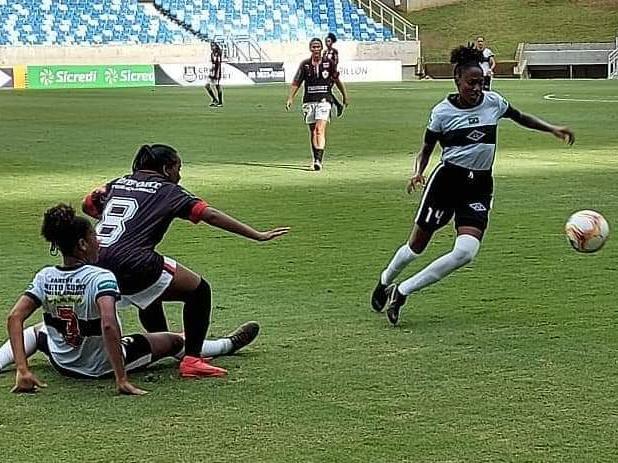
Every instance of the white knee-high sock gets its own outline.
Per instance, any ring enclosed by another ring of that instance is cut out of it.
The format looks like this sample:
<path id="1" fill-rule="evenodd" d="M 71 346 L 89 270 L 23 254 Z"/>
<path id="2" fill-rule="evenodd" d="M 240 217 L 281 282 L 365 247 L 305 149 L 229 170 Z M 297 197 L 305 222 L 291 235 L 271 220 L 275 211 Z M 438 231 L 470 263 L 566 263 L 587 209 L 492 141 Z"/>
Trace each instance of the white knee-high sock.
<path id="1" fill-rule="evenodd" d="M 37 349 L 37 337 L 35 328 L 32 326 L 25 329 L 23 333 L 25 351 L 28 358 L 35 353 Z M 14 362 L 14 356 L 10 341 L 6 341 L 0 348 L 0 371 Z"/>
<path id="2" fill-rule="evenodd" d="M 233 347 L 232 341 L 228 338 L 219 338 L 221 339 L 209 340 L 205 340 L 202 346 L 201 355 L 204 357 L 213 357 L 225 355 L 231 351 Z M 178 359 L 182 359 L 185 354 L 184 347 L 179 353 L 174 356 Z"/>
<path id="3" fill-rule="evenodd" d="M 414 253 L 411 249 L 408 243 L 406 243 L 398 249 L 386 269 L 382 272 L 380 280 L 383 285 L 390 285 L 400 272 L 409 264 L 419 256 L 419 254 Z"/>
<path id="4" fill-rule="evenodd" d="M 408 295 L 440 280 L 457 269 L 469 263 L 478 253 L 480 246 L 480 241 L 473 236 L 464 234 L 457 237 L 452 251 L 438 258 L 422 270 L 408 279 L 401 283 L 398 287 L 399 292 L 404 295 Z"/>

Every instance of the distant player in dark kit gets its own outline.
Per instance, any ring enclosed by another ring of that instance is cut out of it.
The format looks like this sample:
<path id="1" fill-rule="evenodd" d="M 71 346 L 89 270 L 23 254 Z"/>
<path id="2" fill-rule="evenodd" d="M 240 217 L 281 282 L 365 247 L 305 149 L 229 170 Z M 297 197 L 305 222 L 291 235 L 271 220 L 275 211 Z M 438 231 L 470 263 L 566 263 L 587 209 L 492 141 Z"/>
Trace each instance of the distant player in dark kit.
<path id="1" fill-rule="evenodd" d="M 334 62 L 337 67 L 339 67 L 339 51 L 332 46 L 337 42 L 337 38 L 335 34 L 331 32 L 326 35 L 325 42 L 326 48 L 324 51 L 324 56 Z M 337 117 L 340 117 L 343 113 L 345 106 L 339 102 L 337 98 L 333 94 L 332 101 L 336 108 L 337 113 Z M 336 76 L 339 77 L 339 72 Z"/>
<path id="2" fill-rule="evenodd" d="M 301 84 L 304 84 L 303 104 L 302 109 L 305 121 L 309 127 L 309 131 L 312 150 L 312 165 L 314 170 L 318 171 L 322 169 L 323 157 L 326 144 L 326 127 L 330 118 L 331 106 L 333 98 L 332 91 L 332 86 L 336 84 L 342 95 L 344 105 L 348 105 L 348 99 L 345 87 L 339 78 L 336 64 L 330 59 L 322 56 L 323 45 L 321 39 L 313 38 L 310 42 L 311 57 L 301 62 L 292 83 L 286 105 L 286 110 L 290 109 Z"/>
<path id="3" fill-rule="evenodd" d="M 54 368 L 65 376 L 81 378 L 100 378 L 114 374 L 118 394 L 141 395 L 147 393 L 129 382 L 126 372 L 145 367 L 161 358 L 180 354 L 184 343 L 182 335 L 170 333 L 122 335 L 116 307 L 120 294 L 115 276 L 109 271 L 91 264 L 97 260 L 98 244 L 95 230 L 86 218 L 77 216 L 70 206 L 60 204 L 45 212 L 41 233 L 51 243 L 51 254 L 62 253 L 62 265 L 48 266 L 39 271 L 11 311 L 8 318 L 9 342 L 0 347 L 0 369 L 14 362 L 16 366 L 16 383 L 11 392 L 34 392 L 45 385 L 29 369 L 27 358 L 39 350 L 46 354 Z M 44 322 L 24 329 L 24 323 L 41 306 Z"/>
<path id="4" fill-rule="evenodd" d="M 210 54 L 211 67 L 209 72 L 208 83 L 204 86 L 211 98 L 211 102 L 210 106 L 215 107 L 219 107 L 223 106 L 223 93 L 220 81 L 222 77 L 222 51 L 219 45 L 215 42 L 211 42 L 211 56 Z M 216 96 L 212 87 L 213 85 L 216 92 Z"/>
<path id="5" fill-rule="evenodd" d="M 472 46 L 453 49 L 451 55 L 457 92 L 449 95 L 432 110 L 422 146 L 418 154 L 407 188 L 409 193 L 425 183 L 424 172 L 437 142 L 442 146 L 442 159 L 427 181 L 409 241 L 399 248 L 385 270 L 381 274 L 371 298 L 372 308 L 379 312 L 385 309 L 389 320 L 395 326 L 407 297 L 440 280 L 457 269 L 471 262 L 478 252 L 487 226 L 493 197 L 493 169 L 497 139 L 497 125 L 501 118 L 508 118 L 527 128 L 550 133 L 569 144 L 574 143 L 574 134 L 569 128 L 556 126 L 519 111 L 500 95 L 494 92 L 483 92 L 483 71 L 480 65 L 482 53 Z M 435 260 L 421 271 L 399 284 L 393 283 L 398 274 L 424 251 L 435 232 L 446 225 L 454 217 L 457 236 L 452 251 Z"/>
<path id="6" fill-rule="evenodd" d="M 180 156 L 173 147 L 156 144 L 141 146 L 134 159 L 132 173 L 112 181 L 88 195 L 83 204 L 84 212 L 100 220 L 96 228 L 101 248 L 98 265 L 112 271 L 117 278 L 122 296 L 121 306 L 128 302 L 138 307 L 140 321 L 148 332 L 167 331 L 167 323 L 163 310 L 163 301 L 184 301 L 183 317 L 186 355 L 180 363 L 181 376 L 218 376 L 226 370 L 210 365 L 200 357 L 210 354 L 204 351 L 204 341 L 209 325 L 212 305 L 210 285 L 198 274 L 155 251 L 174 219 L 181 218 L 196 223 L 202 222 L 257 241 L 268 241 L 286 234 L 290 228 L 283 227 L 261 232 L 221 212 L 179 186 L 181 165 Z M 225 354 L 236 350 L 257 336 L 257 323 L 244 325 L 237 333 L 230 335 Z"/>
<path id="7" fill-rule="evenodd" d="M 494 74 L 494 70 L 496 66 L 495 56 L 491 49 L 487 48 L 486 46 L 484 37 L 480 36 L 476 38 L 476 46 L 477 50 L 481 53 L 481 58 L 480 64 L 484 74 L 484 82 L 483 89 L 487 91 L 491 90 L 491 80 Z"/>

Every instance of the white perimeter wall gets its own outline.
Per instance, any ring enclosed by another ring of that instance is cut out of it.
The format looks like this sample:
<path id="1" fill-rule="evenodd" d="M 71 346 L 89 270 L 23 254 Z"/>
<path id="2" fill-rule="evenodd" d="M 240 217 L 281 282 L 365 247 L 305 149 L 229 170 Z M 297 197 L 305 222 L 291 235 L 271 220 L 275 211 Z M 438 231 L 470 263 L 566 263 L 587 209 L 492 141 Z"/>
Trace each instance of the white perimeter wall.
<path id="1" fill-rule="evenodd" d="M 198 43 L 196 44 L 170 45 L 115 45 L 93 46 L 32 46 L 14 47 L 0 46 L 0 66 L 25 65 L 78 64 L 158 64 L 189 63 L 206 61 L 210 53 L 209 43 Z M 378 42 L 374 43 L 358 42 L 337 42 L 341 60 L 400 60 L 404 66 L 417 65 L 420 55 L 420 41 L 412 42 Z M 298 62 L 310 55 L 308 44 L 303 42 L 269 42 L 261 44 L 271 61 Z"/>

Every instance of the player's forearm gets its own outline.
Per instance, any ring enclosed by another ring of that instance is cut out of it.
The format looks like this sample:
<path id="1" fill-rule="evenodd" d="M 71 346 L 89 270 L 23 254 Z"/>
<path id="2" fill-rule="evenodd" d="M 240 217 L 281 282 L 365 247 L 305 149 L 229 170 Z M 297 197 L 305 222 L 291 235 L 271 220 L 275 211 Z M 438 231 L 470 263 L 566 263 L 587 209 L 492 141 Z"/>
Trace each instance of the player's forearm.
<path id="1" fill-rule="evenodd" d="M 102 321 L 101 326 L 105 348 L 117 382 L 128 379 L 127 378 L 121 346 L 121 338 L 120 329 L 116 321 Z"/>
<path id="2" fill-rule="evenodd" d="M 530 115 L 525 113 L 521 113 L 514 121 L 523 126 L 527 128 L 539 131 L 546 132 L 553 132 L 554 126 L 550 124 L 535 116 Z"/>
<path id="3" fill-rule="evenodd" d="M 347 91 L 344 84 L 338 78 L 335 83 L 338 89 L 342 95 L 344 102 L 347 102 L 348 97 L 347 95 Z"/>
<path id="4" fill-rule="evenodd" d="M 7 330 L 9 334 L 10 342 L 13 353 L 16 369 L 23 372 L 28 370 L 28 364 L 24 344 L 23 331 L 24 319 L 14 312 L 11 312 L 8 317 L 7 324 Z"/>
<path id="5" fill-rule="evenodd" d="M 424 143 L 421 149 L 418 153 L 415 159 L 413 169 L 413 175 L 415 174 L 422 175 L 426 169 L 431 155 L 435 146 L 435 144 Z"/>
<path id="6" fill-rule="evenodd" d="M 260 240 L 261 236 L 261 233 L 250 226 L 241 222 L 234 218 L 212 207 L 209 207 L 204 211 L 203 220 L 210 225 L 247 238 L 255 240 Z"/>
<path id="7" fill-rule="evenodd" d="M 292 84 L 290 88 L 290 91 L 288 96 L 288 100 L 290 100 L 290 101 L 294 99 L 298 91 L 299 87 L 298 85 Z"/>

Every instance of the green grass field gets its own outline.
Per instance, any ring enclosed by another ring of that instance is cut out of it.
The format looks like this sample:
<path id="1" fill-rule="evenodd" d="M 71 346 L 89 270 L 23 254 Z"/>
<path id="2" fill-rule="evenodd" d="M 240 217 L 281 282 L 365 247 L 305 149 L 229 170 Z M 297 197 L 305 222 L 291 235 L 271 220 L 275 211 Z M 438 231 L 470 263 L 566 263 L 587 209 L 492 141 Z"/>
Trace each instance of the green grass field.
<path id="1" fill-rule="evenodd" d="M 181 381 L 171 360 L 132 378 L 151 393 L 141 398 L 114 396 L 113 381 L 76 381 L 60 377 L 39 353 L 32 360 L 33 369 L 50 387 L 35 395 L 10 395 L 14 372 L 0 373 L 0 446 L 3 462 L 61 461 L 364 462 L 616 462 L 618 425 L 617 320 L 615 289 L 618 252 L 613 238 L 599 254 L 581 255 L 571 250 L 563 235 L 563 223 L 572 211 L 591 207 L 602 212 L 614 228 L 618 214 L 618 85 L 608 81 L 496 81 L 495 86 L 518 108 L 574 128 L 578 140 L 571 149 L 547 135 L 524 130 L 505 120 L 501 125 L 496 169 L 497 191 L 490 229 L 476 262 L 409 300 L 400 327 L 391 329 L 384 316 L 372 313 L 367 301 L 380 271 L 406 237 L 420 196 L 404 193 L 412 152 L 418 148 L 430 108 L 452 88 L 450 81 L 349 86 L 352 104 L 344 118 L 331 124 L 325 172 L 305 171 L 309 158 L 306 130 L 298 113 L 284 112 L 285 88 L 276 86 L 226 90 L 227 107 L 211 111 L 200 91 L 175 89 L 59 92 L 2 92 L 0 202 L 0 316 L 2 320 L 37 269 L 55 261 L 39 234 L 43 209 L 65 200 L 77 205 L 84 194 L 103 181 L 128 172 L 134 151 L 143 142 L 166 142 L 179 148 L 184 160 L 183 185 L 212 204 L 260 228 L 289 224 L 293 231 L 281 241 L 259 245 L 204 226 L 175 222 L 160 250 L 201 273 L 213 284 L 215 305 L 211 335 L 223 335 L 244 320 L 256 319 L 264 329 L 257 343 L 239 355 L 215 361 L 231 371 L 227 380 Z M 405 272 L 409 275 L 451 248 L 453 233 L 450 227 L 439 234 L 424 256 Z M 134 312 L 122 312 L 125 332 L 139 330 Z M 542 96 L 548 93 L 592 102 L 546 101 Z M 180 307 L 168 306 L 167 314 L 180 329 Z"/>
<path id="2" fill-rule="evenodd" d="M 411 12 L 406 15 L 411 22 L 419 26 L 424 62 L 436 61 L 443 62 L 448 61 L 450 49 L 474 39 L 479 35 L 484 35 L 488 45 L 495 54 L 498 61 L 513 60 L 519 42 L 612 42 L 618 31 L 618 0 L 464 0 L 455 4 Z"/>

